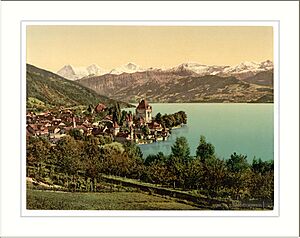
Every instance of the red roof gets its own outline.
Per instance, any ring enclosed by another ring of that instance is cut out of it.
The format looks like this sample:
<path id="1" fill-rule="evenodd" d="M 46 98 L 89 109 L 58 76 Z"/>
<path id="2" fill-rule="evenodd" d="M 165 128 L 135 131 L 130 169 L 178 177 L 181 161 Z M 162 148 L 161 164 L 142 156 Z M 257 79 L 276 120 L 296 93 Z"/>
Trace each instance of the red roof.
<path id="1" fill-rule="evenodd" d="M 148 124 L 150 126 L 148 127 L 154 129 L 158 129 L 162 128 L 161 124 L 160 124 L 156 122 L 153 122 Z"/>
<path id="2" fill-rule="evenodd" d="M 137 107 L 137 109 L 149 109 L 153 108 L 149 105 L 147 101 L 143 99 L 144 100 L 141 100 Z"/>
<path id="3" fill-rule="evenodd" d="M 95 108 L 95 110 L 97 113 L 101 112 L 106 109 L 106 106 L 103 104 L 99 103 Z"/>

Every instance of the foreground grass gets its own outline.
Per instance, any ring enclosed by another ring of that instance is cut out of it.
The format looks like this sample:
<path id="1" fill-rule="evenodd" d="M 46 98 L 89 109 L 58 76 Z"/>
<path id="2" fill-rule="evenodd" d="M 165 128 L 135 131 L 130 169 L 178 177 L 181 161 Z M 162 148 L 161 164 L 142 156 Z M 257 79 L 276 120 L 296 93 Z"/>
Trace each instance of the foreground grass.
<path id="1" fill-rule="evenodd" d="M 138 192 L 129 192 L 95 193 L 81 193 L 59 192 L 27 189 L 27 209 L 34 210 L 194 210 L 199 208 L 184 203 L 180 203 L 173 199 L 169 199 Z"/>

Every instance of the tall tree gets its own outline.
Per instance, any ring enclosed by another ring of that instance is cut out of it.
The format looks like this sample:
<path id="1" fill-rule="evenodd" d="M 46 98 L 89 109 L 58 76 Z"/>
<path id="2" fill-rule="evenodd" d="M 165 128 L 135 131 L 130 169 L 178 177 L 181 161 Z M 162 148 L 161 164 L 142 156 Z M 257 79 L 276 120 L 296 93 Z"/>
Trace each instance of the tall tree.
<path id="1" fill-rule="evenodd" d="M 203 169 L 203 175 L 201 179 L 201 186 L 208 191 L 209 194 L 215 196 L 224 185 L 228 175 L 224 161 L 219 159 L 214 156 L 212 156 L 207 158 L 203 163 L 202 161 Z"/>
<path id="2" fill-rule="evenodd" d="M 122 115 L 119 103 L 116 103 L 114 106 L 112 111 L 113 121 L 119 123 L 117 124 L 121 124 L 121 119 Z"/>
<path id="3" fill-rule="evenodd" d="M 234 152 L 226 162 L 226 164 L 228 168 L 231 172 L 242 172 L 249 168 L 249 165 L 247 161 L 247 156 L 245 155 L 239 154 L 241 155 L 236 154 L 236 152 Z"/>
<path id="4" fill-rule="evenodd" d="M 200 137 L 200 141 L 196 151 L 196 156 L 200 158 L 202 162 L 203 161 L 207 159 L 213 156 L 215 152 L 215 148 L 214 147 L 211 143 L 207 143 L 206 140 L 206 139 L 202 134 Z"/>
<path id="5" fill-rule="evenodd" d="M 158 123 L 162 123 L 162 116 L 160 112 L 158 113 L 157 113 L 155 117 L 155 121 Z"/>
<path id="6" fill-rule="evenodd" d="M 251 171 L 250 166 L 246 160 L 247 156 L 245 155 L 239 154 L 239 155 L 234 152 L 231 156 L 226 162 L 226 166 L 229 172 L 229 174 L 226 179 L 226 185 L 230 188 L 232 189 L 233 196 L 237 199 L 241 198 L 246 195 L 249 191 L 249 185 L 251 182 Z"/>
<path id="7" fill-rule="evenodd" d="M 57 158 L 59 165 L 60 169 L 64 172 L 71 175 L 75 175 L 77 172 L 81 167 L 83 158 L 82 155 L 84 153 L 83 148 L 83 141 L 78 141 L 73 138 L 74 137 L 68 136 L 66 136 L 61 139 L 60 139 L 55 148 L 55 154 Z"/>
<path id="8" fill-rule="evenodd" d="M 190 160 L 190 149 L 186 138 L 184 137 L 178 137 L 175 142 L 173 146 L 171 147 L 172 155 L 179 158 L 183 161 L 185 162 Z"/>
<path id="9" fill-rule="evenodd" d="M 83 157 L 84 155 L 84 167 L 86 171 L 86 175 L 91 178 L 97 178 L 99 175 L 101 163 L 100 162 L 100 146 L 99 148 L 100 143 L 99 138 L 92 136 L 88 136 L 84 142 L 83 148 L 84 152 Z"/>

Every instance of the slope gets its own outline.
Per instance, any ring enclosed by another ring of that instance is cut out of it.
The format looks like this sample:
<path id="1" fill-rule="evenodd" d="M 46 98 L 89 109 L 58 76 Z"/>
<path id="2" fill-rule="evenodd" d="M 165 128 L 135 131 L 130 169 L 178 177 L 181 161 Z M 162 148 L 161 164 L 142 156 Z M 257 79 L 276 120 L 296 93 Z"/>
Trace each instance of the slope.
<path id="1" fill-rule="evenodd" d="M 27 103 L 30 99 L 34 98 L 48 105 L 55 106 L 64 106 L 87 105 L 91 104 L 95 105 L 100 102 L 107 105 L 111 105 L 118 102 L 105 96 L 99 95 L 94 91 L 90 89 L 83 86 L 76 82 L 70 81 L 49 71 L 47 71 L 29 64 L 26 64 L 26 74 L 27 88 L 26 95 Z M 121 107 L 126 107 L 131 106 L 126 103 L 120 102 Z"/>

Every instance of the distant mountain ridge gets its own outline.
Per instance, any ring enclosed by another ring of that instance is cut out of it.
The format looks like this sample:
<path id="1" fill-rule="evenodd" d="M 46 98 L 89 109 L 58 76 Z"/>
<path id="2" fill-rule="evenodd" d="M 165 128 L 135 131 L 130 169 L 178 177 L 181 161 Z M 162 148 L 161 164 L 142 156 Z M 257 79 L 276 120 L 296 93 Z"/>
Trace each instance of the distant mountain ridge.
<path id="1" fill-rule="evenodd" d="M 192 71 L 187 67 L 177 67 L 176 69 L 168 70 L 156 70 L 132 73 L 132 74 L 125 73 L 118 75 L 109 74 L 79 79 L 79 83 L 94 90 L 99 93 L 115 99 L 133 103 L 145 98 L 152 102 L 237 102 L 241 103 L 250 102 L 258 102 L 260 103 L 273 102 L 273 70 L 259 72 L 255 74 L 251 73 L 249 77 L 242 77 L 240 78 L 232 76 L 206 75 L 202 76 Z"/>
<path id="2" fill-rule="evenodd" d="M 82 78 L 86 78 L 96 76 L 101 76 L 106 74 L 119 75 L 124 73 L 128 73 L 130 74 L 138 72 L 155 71 L 159 70 L 169 72 L 181 70 L 189 70 L 201 76 L 210 75 L 216 75 L 224 77 L 234 76 L 241 79 L 253 76 L 259 72 L 267 71 L 273 69 L 273 63 L 269 60 L 258 63 L 254 62 L 243 62 L 237 65 L 233 66 L 228 66 L 208 65 L 196 63 L 183 63 L 177 66 L 169 68 L 144 68 L 133 63 L 128 63 L 119 67 L 108 70 L 102 68 L 95 64 L 85 67 L 74 67 L 70 65 L 66 65 L 59 70 L 57 74 L 68 79 L 73 80 L 77 80 Z"/>
<path id="3" fill-rule="evenodd" d="M 255 102 L 260 103 L 273 102 L 273 64 L 271 60 L 267 60 L 259 63 L 253 62 L 245 62 L 232 66 L 207 65 L 196 63 L 183 63 L 177 66 L 163 69 L 157 68 L 143 68 L 133 63 L 129 63 L 111 70 L 102 70 L 98 65 L 88 66 L 84 77 L 77 72 L 83 72 L 70 66 L 65 66 L 64 73 L 70 75 L 75 78 L 78 83 L 95 91 L 100 94 L 114 99 L 132 103 L 135 103 L 144 98 L 152 102 L 243 102 Z"/>
<path id="4" fill-rule="evenodd" d="M 85 105 L 87 106 L 91 104 L 94 105 L 98 104 L 99 102 L 103 103 L 107 105 L 112 105 L 119 101 L 111 99 L 106 96 L 100 95 L 94 91 L 90 89 L 85 87 L 77 82 L 71 81 L 64 78 L 58 75 L 43 69 L 27 64 L 26 67 L 26 83 L 27 89 L 26 93 L 27 103 L 29 99 L 37 99 L 38 102 L 54 106 L 66 106 Z M 122 107 L 129 106 L 131 105 L 121 102 L 120 103 Z"/>
<path id="5" fill-rule="evenodd" d="M 137 65 L 132 63 L 127 63 L 129 64 L 123 65 L 121 66 L 110 70 L 104 69 L 95 64 L 90 65 L 86 67 L 75 67 L 69 64 L 64 66 L 59 70 L 58 69 L 57 74 L 67 79 L 72 80 L 77 80 L 86 77 L 99 76 L 107 74 L 119 75 L 123 73 L 130 73 L 141 72 L 146 71 L 151 69 L 144 69 Z"/>

